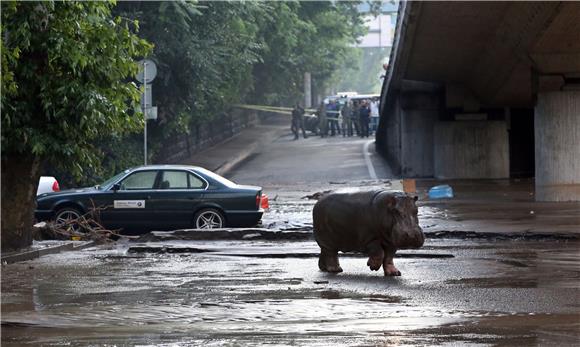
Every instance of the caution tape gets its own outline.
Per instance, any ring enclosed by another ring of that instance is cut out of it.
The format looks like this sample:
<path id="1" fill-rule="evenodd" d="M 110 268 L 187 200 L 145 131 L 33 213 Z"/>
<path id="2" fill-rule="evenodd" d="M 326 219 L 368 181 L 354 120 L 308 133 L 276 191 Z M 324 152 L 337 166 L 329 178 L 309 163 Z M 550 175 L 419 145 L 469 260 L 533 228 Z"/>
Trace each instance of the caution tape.
<path id="1" fill-rule="evenodd" d="M 277 113 L 291 115 L 293 108 L 287 107 L 280 107 L 272 106 L 260 105 L 238 104 L 237 104 L 233 106 L 235 107 L 260 111 Z M 305 109 L 305 112 L 315 112 L 318 110 L 314 109 Z"/>
<path id="2" fill-rule="evenodd" d="M 285 107 L 281 107 L 262 105 L 237 104 L 236 104 L 234 107 L 254 110 L 267 112 L 276 113 L 287 115 L 291 115 L 294 108 Z M 338 115 L 341 113 L 338 111 L 332 111 L 330 110 L 325 112 L 328 114 L 334 114 Z M 340 117 L 328 117 L 325 119 L 329 120 L 338 121 Z M 309 112 L 313 113 L 319 111 L 315 109 L 305 109 L 305 112 Z"/>

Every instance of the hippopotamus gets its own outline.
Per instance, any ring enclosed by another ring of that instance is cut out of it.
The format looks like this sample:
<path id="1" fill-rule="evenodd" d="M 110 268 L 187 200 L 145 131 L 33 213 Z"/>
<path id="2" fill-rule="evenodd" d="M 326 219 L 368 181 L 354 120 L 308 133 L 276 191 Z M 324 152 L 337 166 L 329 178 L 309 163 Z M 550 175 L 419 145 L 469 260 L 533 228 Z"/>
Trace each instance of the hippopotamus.
<path id="1" fill-rule="evenodd" d="M 366 253 L 369 257 L 367 264 L 372 271 L 377 271 L 383 266 L 384 276 L 400 276 L 401 272 L 394 266 L 393 257 L 398 249 L 420 248 L 424 243 L 424 235 L 418 223 L 418 210 L 416 204 L 417 198 L 403 193 L 377 190 L 373 191 L 348 193 L 330 193 L 322 196 L 315 205 L 313 211 L 314 237 L 321 249 L 318 263 L 320 270 L 327 272 L 338 273 L 343 271 L 339 264 L 338 251 L 347 252 L 353 251 Z"/>

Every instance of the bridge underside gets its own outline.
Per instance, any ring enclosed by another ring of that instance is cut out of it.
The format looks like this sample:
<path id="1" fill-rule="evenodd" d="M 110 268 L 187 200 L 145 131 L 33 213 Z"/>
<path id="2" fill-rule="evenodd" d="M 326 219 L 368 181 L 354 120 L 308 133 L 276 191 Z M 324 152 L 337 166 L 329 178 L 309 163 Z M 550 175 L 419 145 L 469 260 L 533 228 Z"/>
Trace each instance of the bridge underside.
<path id="1" fill-rule="evenodd" d="M 401 2 L 394 45 L 382 92 L 381 117 L 377 139 L 378 147 L 404 177 L 468 178 L 499 178 L 536 176 L 536 199 L 551 201 L 580 200 L 580 2 Z"/>

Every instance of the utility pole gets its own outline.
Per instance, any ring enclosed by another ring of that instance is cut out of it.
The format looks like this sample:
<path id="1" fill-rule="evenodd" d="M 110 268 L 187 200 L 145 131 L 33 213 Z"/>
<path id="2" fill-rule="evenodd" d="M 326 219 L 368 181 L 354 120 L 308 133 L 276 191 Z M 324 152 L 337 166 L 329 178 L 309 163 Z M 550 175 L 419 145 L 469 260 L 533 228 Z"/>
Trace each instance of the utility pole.
<path id="1" fill-rule="evenodd" d="M 313 105 L 311 104 L 312 98 L 311 80 L 311 76 L 310 72 L 305 72 L 304 75 L 304 108 L 309 108 Z"/>

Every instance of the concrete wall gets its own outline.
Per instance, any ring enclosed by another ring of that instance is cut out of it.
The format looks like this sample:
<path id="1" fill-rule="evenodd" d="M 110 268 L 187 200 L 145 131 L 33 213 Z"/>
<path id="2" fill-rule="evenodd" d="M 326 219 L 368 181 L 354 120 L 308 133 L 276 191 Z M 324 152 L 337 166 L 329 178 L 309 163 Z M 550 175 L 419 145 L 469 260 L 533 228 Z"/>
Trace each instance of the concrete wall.
<path id="1" fill-rule="evenodd" d="M 244 128 L 252 126 L 258 123 L 259 119 L 256 111 L 239 109 L 232 109 L 229 114 L 223 114 L 218 116 L 210 121 L 200 123 L 194 126 L 190 130 L 190 134 L 184 134 L 169 140 L 164 145 L 160 152 L 153 161 L 158 164 L 167 164 L 176 163 L 202 150 L 206 149 L 223 141 L 237 134 Z"/>
<path id="2" fill-rule="evenodd" d="M 401 120 L 402 112 L 398 95 L 393 102 L 388 104 L 388 107 L 384 109 L 381 115 L 379 126 L 376 136 L 377 149 L 388 162 L 391 169 L 394 174 L 399 175 L 401 172 Z"/>
<path id="3" fill-rule="evenodd" d="M 435 123 L 434 142 L 434 177 L 439 178 L 509 178 L 509 145 L 506 121 L 451 121 L 449 122 L 439 122 Z"/>
<path id="4" fill-rule="evenodd" d="M 558 91 L 556 92 L 547 92 L 538 94 L 538 100 L 535 112 L 535 133 L 536 201 L 580 201 L 580 91 Z"/>
<path id="5" fill-rule="evenodd" d="M 434 125 L 438 118 L 439 112 L 439 104 L 437 96 L 429 93 L 406 93 L 402 99 L 402 114 L 401 119 L 402 127 L 401 150 L 401 163 L 402 169 L 401 173 L 403 177 L 432 177 L 434 173 L 433 148 L 434 143 L 433 138 Z"/>

